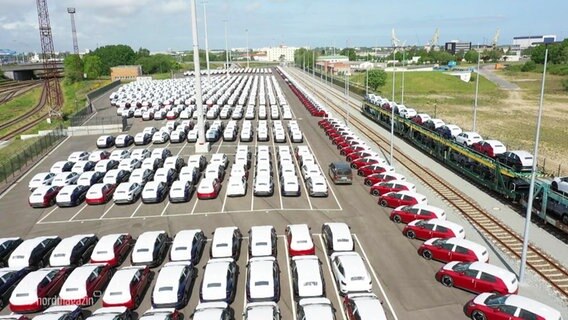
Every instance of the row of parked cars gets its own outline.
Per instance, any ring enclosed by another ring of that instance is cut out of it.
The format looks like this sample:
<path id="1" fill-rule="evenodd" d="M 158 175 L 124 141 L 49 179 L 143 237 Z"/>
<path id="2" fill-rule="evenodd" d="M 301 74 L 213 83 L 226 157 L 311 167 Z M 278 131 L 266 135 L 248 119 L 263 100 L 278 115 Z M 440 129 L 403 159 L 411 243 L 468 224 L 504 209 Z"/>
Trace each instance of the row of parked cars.
<path id="1" fill-rule="evenodd" d="M 330 138 L 353 168 L 357 170 L 358 175 L 365 177 L 364 184 L 371 186 L 370 193 L 379 196 L 378 202 L 382 206 L 394 208 L 390 215 L 392 220 L 399 223 L 408 223 L 402 231 L 408 238 L 425 240 L 418 250 L 419 254 L 427 259 L 435 259 L 447 263 L 434 275 L 444 286 L 460 288 L 480 294 L 464 306 L 464 313 L 473 319 L 499 319 L 513 315 L 523 318 L 531 319 L 541 317 L 545 319 L 557 319 L 561 317 L 559 312 L 537 301 L 517 295 L 518 281 L 514 273 L 488 263 L 487 249 L 476 243 L 466 240 L 463 227 L 446 220 L 446 216 L 442 209 L 427 205 L 426 197 L 415 192 L 415 186 L 407 181 L 403 175 L 398 174 L 373 149 L 351 132 L 349 128 L 338 120 L 326 118 L 318 122 Z M 330 176 L 332 171 L 330 166 Z"/>
<path id="2" fill-rule="evenodd" d="M 373 94 L 369 94 L 366 98 L 366 100 L 389 111 L 394 108 L 394 113 L 402 117 L 410 120 L 432 131 L 437 133 L 444 138 L 455 141 L 455 143 L 462 145 L 484 155 L 495 159 L 499 162 L 514 169 L 516 171 L 520 172 L 532 170 L 534 158 L 528 151 L 520 150 L 507 150 L 506 146 L 500 141 L 491 139 L 484 139 L 481 135 L 476 132 L 462 130 L 459 126 L 451 124 L 446 124 L 443 120 L 434 118 L 425 113 L 418 113 L 413 109 Z"/>
<path id="3" fill-rule="evenodd" d="M 2 266 L 0 273 L 5 284 L 0 287 L 1 301 L 8 302 L 11 311 L 24 313 L 41 311 L 55 302 L 61 306 L 48 308 L 43 314 L 60 313 L 77 320 L 82 313 L 79 308 L 93 305 L 99 295 L 104 307 L 93 313 L 93 317 L 103 315 L 122 315 L 128 320 L 131 316 L 130 311 L 138 308 L 153 278 L 152 268 L 161 267 L 151 293 L 152 312 L 171 316 L 188 304 L 197 275 L 196 267 L 203 254 L 207 238 L 201 229 L 180 230 L 172 240 L 166 231 L 146 231 L 135 240 L 129 233 L 108 234 L 99 238 L 93 234 L 81 234 L 62 239 L 56 236 L 43 236 L 24 240 L 18 237 L 0 239 L 0 254 Z M 234 319 L 229 305 L 234 300 L 237 283 L 238 267 L 235 261 L 239 258 L 243 236 L 237 227 L 219 227 L 213 233 L 209 261 L 205 264 L 199 294 L 200 302 L 193 319 Z M 278 244 L 276 230 L 271 226 L 254 226 L 248 233 L 248 256 L 246 290 L 247 304 L 245 311 L 246 319 L 269 319 L 279 320 L 278 302 L 280 293 L 279 267 L 276 258 Z M 289 225 L 285 230 L 287 253 L 291 258 L 291 269 L 294 294 L 298 301 L 298 318 L 307 320 L 322 316 L 326 319 L 334 319 L 331 304 L 326 298 L 321 267 L 308 225 Z M 370 300 L 375 301 L 368 314 L 383 310 L 375 295 L 354 293 L 361 286 L 368 293 L 371 280 L 362 259 L 355 250 L 348 225 L 341 223 L 326 223 L 321 227 L 327 254 L 339 266 L 333 269 L 336 282 L 343 284 L 341 294 L 348 294 L 346 301 L 354 302 Z M 365 279 L 349 279 L 352 274 L 363 274 Z M 130 266 L 119 267 L 130 254 Z M 363 313 L 363 307 L 348 311 L 354 314 Z M 265 309 L 271 310 L 268 318 Z M 163 263 L 169 255 L 169 262 Z M 218 317 L 225 313 L 227 317 Z"/>

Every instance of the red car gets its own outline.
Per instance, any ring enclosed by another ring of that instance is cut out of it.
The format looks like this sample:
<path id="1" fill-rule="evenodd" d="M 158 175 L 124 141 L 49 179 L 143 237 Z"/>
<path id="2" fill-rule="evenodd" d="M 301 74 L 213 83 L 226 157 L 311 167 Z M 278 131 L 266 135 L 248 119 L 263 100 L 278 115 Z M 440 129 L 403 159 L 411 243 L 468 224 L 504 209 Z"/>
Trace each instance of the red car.
<path id="1" fill-rule="evenodd" d="M 9 304 L 11 312 L 23 312 L 28 313 L 33 312 L 37 312 L 44 309 L 50 305 L 59 292 L 71 268 L 44 268 L 29 273 L 17 284 L 12 293 L 9 300 Z"/>
<path id="2" fill-rule="evenodd" d="M 399 181 L 395 180 L 393 181 L 385 182 L 381 182 L 374 185 L 370 188 L 370 194 L 377 196 L 390 192 L 409 191 L 415 191 L 416 189 L 415 185 L 409 182 L 403 181 Z"/>
<path id="3" fill-rule="evenodd" d="M 436 273 L 435 278 L 445 286 L 450 287 L 455 287 L 476 293 L 490 292 L 502 294 L 514 294 L 518 292 L 518 281 L 516 275 L 509 271 L 491 264 L 480 262 L 462 262 L 454 261 L 445 265 Z"/>
<path id="4" fill-rule="evenodd" d="M 427 240 L 433 238 L 450 238 L 454 237 L 465 238 L 465 233 L 463 227 L 455 223 L 446 220 L 436 219 L 432 219 L 428 220 L 415 220 L 406 225 L 402 232 L 406 236 L 411 239 Z"/>
<path id="5" fill-rule="evenodd" d="M 390 192 L 380 196 L 378 200 L 378 204 L 384 207 L 388 207 L 395 208 L 404 205 L 427 204 L 427 200 L 425 196 L 414 192 L 406 191 L 402 191 L 398 192 Z"/>
<path id="6" fill-rule="evenodd" d="M 321 127 L 325 127 L 325 126 L 329 125 L 330 121 L 328 118 L 324 118 L 324 119 L 318 121 L 318 125 Z"/>
<path id="7" fill-rule="evenodd" d="M 347 156 L 353 153 L 361 152 L 364 151 L 368 151 L 370 150 L 368 146 L 358 145 L 350 145 L 340 149 L 340 155 Z"/>
<path id="8" fill-rule="evenodd" d="M 484 141 L 477 142 L 472 144 L 472 148 L 477 151 L 490 157 L 494 158 L 498 156 L 500 154 L 502 154 L 507 151 L 505 146 L 499 141 L 495 140 L 482 140 Z"/>
<path id="9" fill-rule="evenodd" d="M 58 186 L 41 186 L 34 190 L 30 196 L 29 195 L 28 201 L 29 205 L 33 208 L 44 208 L 52 206 L 56 203 L 56 197 L 59 192 L 62 188 Z"/>
<path id="10" fill-rule="evenodd" d="M 422 125 L 428 120 L 432 118 L 429 115 L 425 114 L 418 114 L 412 118 L 412 121 L 416 123 L 417 124 Z"/>
<path id="11" fill-rule="evenodd" d="M 289 256 L 311 255 L 315 255 L 315 248 L 310 232 L 310 230 L 307 224 L 298 224 L 294 225 L 288 225 L 285 231 L 288 245 Z"/>
<path id="12" fill-rule="evenodd" d="M 221 188 L 221 184 L 217 178 L 212 178 L 214 179 L 203 179 L 200 183 L 197 189 L 197 195 L 198 199 L 204 200 L 209 199 L 213 199 L 217 198 Z"/>
<path id="13" fill-rule="evenodd" d="M 86 203 L 90 205 L 104 204 L 111 200 L 112 200 L 114 192 L 116 188 L 116 185 L 107 183 L 107 184 L 98 183 L 90 187 L 86 197 Z"/>
<path id="14" fill-rule="evenodd" d="M 390 218 L 393 221 L 397 223 L 403 223 L 407 224 L 415 220 L 423 220 L 438 219 L 445 220 L 446 216 L 445 211 L 441 209 L 436 207 L 425 205 L 415 205 L 411 206 L 402 206 L 398 207 L 391 211 Z"/>
<path id="15" fill-rule="evenodd" d="M 510 295 L 501 295 L 487 292 L 479 295 L 467 303 L 463 309 L 466 316 L 472 319 L 501 320 L 519 320 L 536 319 L 534 320 L 562 319 L 560 312 L 540 302 L 521 296 L 512 294 Z"/>
<path id="16" fill-rule="evenodd" d="M 334 145 L 338 145 L 336 144 L 342 143 L 346 141 L 346 137 L 340 134 L 336 134 L 338 135 L 334 135 L 333 139 L 330 135 L 331 143 Z"/>
<path id="17" fill-rule="evenodd" d="M 347 153 L 346 160 L 347 161 L 351 162 L 362 158 L 371 157 L 378 157 L 379 155 L 375 152 L 371 150 L 368 149 L 368 147 L 362 146 L 359 147 L 355 146 L 347 146 L 349 147 L 345 147 L 353 149 L 357 148 L 362 149 L 355 152 Z M 345 150 L 345 148 L 344 149 L 341 150 Z"/>
<path id="18" fill-rule="evenodd" d="M 377 157 L 364 157 L 366 158 L 361 158 L 356 160 L 351 163 L 351 168 L 356 169 L 358 169 L 365 166 L 375 164 L 384 163 L 384 160 Z"/>
<path id="19" fill-rule="evenodd" d="M 128 267 L 124 267 L 115 272 L 106 289 L 102 298 L 103 307 L 116 307 L 123 306 L 129 309 L 136 309 L 140 304 L 143 298 L 144 293 L 147 287 L 150 283 L 150 276 L 151 272 L 148 266 L 130 266 Z"/>
<path id="20" fill-rule="evenodd" d="M 73 270 L 63 285 L 59 297 L 59 304 L 68 305 L 89 306 L 93 304 L 97 297 L 93 296 L 102 292 L 112 277 L 112 267 L 108 264 L 85 264 Z"/>
<path id="21" fill-rule="evenodd" d="M 357 174 L 360 176 L 364 176 L 365 177 L 369 175 L 374 174 L 388 172 L 394 172 L 394 168 L 389 166 L 385 164 L 381 164 L 377 163 L 376 164 L 372 164 L 365 166 L 362 167 L 357 170 Z"/>
<path id="22" fill-rule="evenodd" d="M 449 238 L 445 239 L 439 238 L 433 238 L 424 242 L 418 249 L 418 254 L 428 260 L 432 259 L 444 262 L 458 261 L 469 262 L 473 262 L 477 261 L 484 262 L 489 262 L 488 250 L 483 246 L 469 240 L 458 238 Z"/>
<path id="23" fill-rule="evenodd" d="M 386 172 L 382 173 L 377 173 L 371 174 L 366 176 L 364 180 L 364 184 L 368 186 L 371 186 L 377 183 L 382 182 L 397 180 L 405 181 L 406 179 L 404 175 L 398 174 L 394 172 Z"/>
<path id="24" fill-rule="evenodd" d="M 132 241 L 132 236 L 127 233 L 123 233 L 119 234 L 111 234 L 101 237 L 95 246 L 91 255 L 90 260 L 91 263 L 106 263 L 113 267 L 118 266 L 128 255 Z"/>
<path id="25" fill-rule="evenodd" d="M 341 136 L 334 127 L 329 127 L 329 128 L 325 130 L 326 135 L 328 136 L 330 140 L 335 139 L 333 138 L 339 137 Z"/>
<path id="26" fill-rule="evenodd" d="M 340 150 L 348 146 L 354 146 L 361 145 L 365 145 L 364 141 L 353 139 L 351 140 L 347 140 L 337 143 L 337 149 Z"/>

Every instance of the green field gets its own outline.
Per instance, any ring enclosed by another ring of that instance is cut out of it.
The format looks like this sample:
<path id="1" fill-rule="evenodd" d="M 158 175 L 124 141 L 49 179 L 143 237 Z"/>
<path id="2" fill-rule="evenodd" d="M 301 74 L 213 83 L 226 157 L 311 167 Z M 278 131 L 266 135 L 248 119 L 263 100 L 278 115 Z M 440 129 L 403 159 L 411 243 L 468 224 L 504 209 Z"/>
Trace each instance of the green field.
<path id="1" fill-rule="evenodd" d="M 0 104 L 0 123 L 4 123 L 12 119 L 25 113 L 37 105 L 41 95 L 42 87 L 40 86 L 29 91 L 19 96 L 4 104 Z"/>

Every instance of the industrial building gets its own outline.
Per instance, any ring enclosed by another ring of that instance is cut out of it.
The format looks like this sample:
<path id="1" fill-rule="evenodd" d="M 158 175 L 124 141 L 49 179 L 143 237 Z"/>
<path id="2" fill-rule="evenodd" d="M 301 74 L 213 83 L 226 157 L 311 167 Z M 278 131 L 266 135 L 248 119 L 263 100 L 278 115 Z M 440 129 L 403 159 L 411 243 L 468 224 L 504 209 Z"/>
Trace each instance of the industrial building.
<path id="1" fill-rule="evenodd" d="M 127 65 L 123 66 L 119 66 L 113 67 L 111 69 L 111 79 L 112 81 L 119 80 L 136 80 L 136 78 L 142 75 L 142 67 L 139 65 Z"/>
<path id="2" fill-rule="evenodd" d="M 521 50 L 523 50 L 541 43 L 551 43 L 556 42 L 556 35 L 537 35 L 533 36 L 521 36 L 513 37 L 513 45 L 517 45 L 519 46 Z"/>
<path id="3" fill-rule="evenodd" d="M 446 51 L 452 54 L 455 54 L 461 51 L 466 52 L 470 50 L 471 50 L 472 46 L 471 42 L 450 41 L 445 43 L 445 51 Z"/>
<path id="4" fill-rule="evenodd" d="M 295 51 L 299 48 L 293 47 L 289 47 L 282 45 L 275 47 L 264 48 L 266 49 L 260 51 L 266 51 L 267 61 L 281 61 L 290 62 L 294 61 L 294 55 Z"/>

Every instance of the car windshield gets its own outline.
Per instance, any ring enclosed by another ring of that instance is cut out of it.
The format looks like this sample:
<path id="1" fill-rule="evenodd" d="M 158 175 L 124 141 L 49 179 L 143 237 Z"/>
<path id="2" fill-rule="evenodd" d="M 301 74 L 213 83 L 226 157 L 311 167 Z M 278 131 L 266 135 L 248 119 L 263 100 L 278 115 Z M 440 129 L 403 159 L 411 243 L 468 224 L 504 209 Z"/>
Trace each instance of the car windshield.
<path id="1" fill-rule="evenodd" d="M 469 269 L 471 263 L 457 263 L 452 269 L 457 272 L 463 272 Z"/>
<path id="2" fill-rule="evenodd" d="M 485 304 L 489 306 L 494 306 L 503 305 L 505 302 L 507 298 L 507 296 L 505 296 L 497 294 L 492 294 L 494 295 L 490 295 L 485 301 Z"/>
<path id="3" fill-rule="evenodd" d="M 432 244 L 436 246 L 441 246 L 447 242 L 447 239 L 438 239 L 434 241 L 433 242 Z"/>

